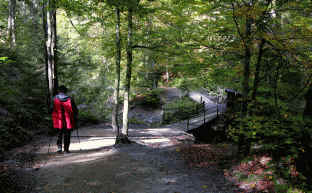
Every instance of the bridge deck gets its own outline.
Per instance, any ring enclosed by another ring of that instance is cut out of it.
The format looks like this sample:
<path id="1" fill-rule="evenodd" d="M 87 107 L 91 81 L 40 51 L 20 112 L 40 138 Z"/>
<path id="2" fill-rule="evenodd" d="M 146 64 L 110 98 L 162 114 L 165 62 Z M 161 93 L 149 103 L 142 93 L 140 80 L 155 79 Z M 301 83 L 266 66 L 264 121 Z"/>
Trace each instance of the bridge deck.
<path id="1" fill-rule="evenodd" d="M 204 113 L 200 114 L 198 117 L 194 117 L 194 118 L 188 120 L 185 126 L 185 131 L 191 130 L 197 128 L 206 123 L 207 123 L 216 118 L 218 113 L 216 112 L 212 112 L 214 113 L 205 114 L 205 115 L 204 117 Z"/>

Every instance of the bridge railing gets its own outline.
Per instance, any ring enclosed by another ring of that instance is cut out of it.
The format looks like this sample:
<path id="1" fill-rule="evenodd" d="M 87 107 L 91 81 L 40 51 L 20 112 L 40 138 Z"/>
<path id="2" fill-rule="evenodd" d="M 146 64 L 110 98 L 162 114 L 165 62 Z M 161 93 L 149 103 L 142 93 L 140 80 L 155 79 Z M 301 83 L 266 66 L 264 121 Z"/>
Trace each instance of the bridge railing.
<path id="1" fill-rule="evenodd" d="M 191 117 L 202 114 L 205 110 L 205 106 L 204 102 L 189 106 L 183 104 L 183 103 L 176 105 L 178 106 L 173 107 L 167 106 L 169 105 L 165 105 L 162 107 L 163 113 L 163 118 L 162 116 L 163 122 L 168 123 L 173 121 L 175 121 L 171 119 L 176 119 L 176 121 L 181 120 L 186 120 L 190 118 L 188 117 Z"/>
<path id="2" fill-rule="evenodd" d="M 205 107 L 203 111 L 199 113 L 189 117 L 186 122 L 186 130 L 189 130 L 200 127 L 200 126 L 205 124 L 214 119 L 215 118 L 219 117 L 220 115 L 224 114 L 224 109 L 222 109 L 222 105 L 224 105 L 217 102 L 215 106 L 210 107 L 206 108 L 204 100 L 203 102 L 203 106 Z"/>

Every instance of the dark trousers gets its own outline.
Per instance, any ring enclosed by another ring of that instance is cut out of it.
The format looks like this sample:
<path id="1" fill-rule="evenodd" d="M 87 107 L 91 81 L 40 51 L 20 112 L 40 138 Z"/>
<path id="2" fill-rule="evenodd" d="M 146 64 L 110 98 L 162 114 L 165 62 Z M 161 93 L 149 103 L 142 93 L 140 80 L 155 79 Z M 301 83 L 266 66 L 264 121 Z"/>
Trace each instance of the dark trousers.
<path id="1" fill-rule="evenodd" d="M 62 144 L 63 134 L 64 136 L 64 151 L 69 151 L 70 140 L 71 134 L 71 130 L 69 130 L 64 128 L 62 129 L 58 129 L 58 136 L 57 143 L 58 149 L 62 149 Z"/>

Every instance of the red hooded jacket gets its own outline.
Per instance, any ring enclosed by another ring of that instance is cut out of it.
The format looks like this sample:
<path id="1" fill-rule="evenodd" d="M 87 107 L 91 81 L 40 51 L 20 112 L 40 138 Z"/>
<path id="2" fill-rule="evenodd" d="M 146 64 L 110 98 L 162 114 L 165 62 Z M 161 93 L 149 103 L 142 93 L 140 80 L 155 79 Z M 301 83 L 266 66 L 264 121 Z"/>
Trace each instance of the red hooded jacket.
<path id="1" fill-rule="evenodd" d="M 63 93 L 59 93 L 61 94 L 56 95 L 53 100 L 53 111 L 52 113 L 53 127 L 59 129 L 65 128 L 69 130 L 73 129 L 74 128 L 76 123 L 75 124 L 77 113 L 77 109 L 72 99 L 68 96 Z"/>

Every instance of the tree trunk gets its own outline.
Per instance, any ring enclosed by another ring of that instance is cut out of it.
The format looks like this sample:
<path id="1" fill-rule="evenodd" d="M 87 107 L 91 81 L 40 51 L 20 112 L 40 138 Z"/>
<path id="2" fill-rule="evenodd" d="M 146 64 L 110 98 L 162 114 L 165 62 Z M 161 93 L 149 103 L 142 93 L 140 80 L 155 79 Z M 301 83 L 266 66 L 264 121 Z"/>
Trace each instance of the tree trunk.
<path id="1" fill-rule="evenodd" d="M 52 100 L 49 83 L 50 81 L 49 72 L 48 47 L 47 41 L 48 37 L 48 29 L 47 12 L 47 3 L 45 2 L 43 2 L 42 7 L 42 20 L 44 35 L 44 44 L 45 62 L 45 69 L 47 85 L 47 105 L 49 110 L 51 103 Z"/>
<path id="2" fill-rule="evenodd" d="M 251 40 L 250 39 L 251 33 L 251 29 L 252 21 L 247 14 L 246 18 L 246 22 L 245 41 L 245 52 L 244 65 L 244 69 L 243 86 L 242 84 L 243 90 L 243 98 L 242 111 L 243 115 L 247 115 L 248 107 L 248 103 L 249 85 L 250 67 L 251 54 L 250 45 Z"/>
<path id="3" fill-rule="evenodd" d="M 14 48 L 16 45 L 16 27 L 15 22 L 16 6 L 16 0 L 9 0 L 9 8 L 8 25 L 8 32 L 7 32 L 9 44 L 10 44 L 10 48 Z"/>
<path id="4" fill-rule="evenodd" d="M 26 1 L 21 1 L 21 5 L 19 11 L 20 12 L 23 19 L 23 24 L 25 25 L 27 22 L 29 18 L 28 17 L 27 10 L 27 6 Z M 26 29 L 22 28 L 23 31 Z"/>
<path id="5" fill-rule="evenodd" d="M 168 68 L 169 62 L 166 66 L 166 80 L 167 86 L 169 83 L 169 69 Z"/>
<path id="6" fill-rule="evenodd" d="M 53 79 L 54 88 L 53 93 L 54 95 L 56 92 L 56 90 L 54 89 L 58 88 L 58 84 L 57 61 L 58 57 L 57 56 L 57 28 L 56 11 L 57 9 L 56 4 L 56 0 L 52 0 L 51 3 L 52 3 L 51 8 L 52 6 L 51 13 L 51 24 L 52 30 L 51 28 L 52 35 L 51 33 L 52 38 L 51 47 L 51 51 L 53 55 L 53 66 L 52 64 L 53 70 L 52 68 L 54 76 Z"/>
<path id="7" fill-rule="evenodd" d="M 251 50 L 251 31 L 252 19 L 251 19 L 249 14 L 247 14 L 246 17 L 245 29 L 244 38 L 244 50 L 245 54 L 244 59 L 244 70 L 242 86 L 243 87 L 243 91 L 242 116 L 244 117 L 248 115 L 248 102 L 249 86 L 250 70 Z M 246 140 L 243 136 L 240 136 L 239 143 L 239 151 L 245 155 L 249 154 L 250 150 L 250 141 Z"/>
<path id="8" fill-rule="evenodd" d="M 126 76 L 126 80 L 124 98 L 123 118 L 123 122 L 122 135 L 125 140 L 125 141 L 129 141 L 128 138 L 128 122 L 129 102 L 130 87 L 131 79 L 131 74 L 132 68 L 131 70 L 132 62 L 132 20 L 132 16 L 133 12 L 131 7 L 129 7 L 128 12 L 128 29 L 127 48 L 127 57 Z"/>
<path id="9" fill-rule="evenodd" d="M 36 23 L 36 19 L 35 21 L 36 17 L 36 10 L 37 12 L 36 7 L 37 3 L 36 0 L 31 0 L 33 1 L 29 1 L 30 11 L 30 18 L 32 22 L 33 25 L 37 24 Z"/>
<path id="10" fill-rule="evenodd" d="M 46 68 L 46 72 L 47 88 L 48 86 L 47 93 L 47 103 L 49 108 L 50 108 L 52 99 L 58 85 L 56 69 L 55 50 L 56 52 L 56 11 L 53 7 L 53 1 L 49 0 L 48 2 L 43 4 L 43 22 L 44 34 L 45 42 L 44 46 L 45 50 Z"/>
<path id="11" fill-rule="evenodd" d="M 256 65 L 255 77 L 253 87 L 252 100 L 254 101 L 256 100 L 258 85 L 259 87 L 260 77 L 259 78 L 261 63 L 263 52 L 263 48 L 265 43 L 265 39 L 262 39 L 260 44 L 259 47 L 259 52 Z"/>
<path id="12" fill-rule="evenodd" d="M 32 39 L 34 45 L 36 43 L 34 43 L 37 39 L 36 35 L 39 33 L 40 33 L 38 29 L 38 26 L 40 22 L 39 20 L 40 18 L 38 16 L 38 11 L 39 7 L 38 3 L 39 4 L 37 0 L 31 0 L 33 1 L 29 1 L 30 11 L 30 18 L 32 22 L 32 34 L 33 32 Z"/>
<path id="13" fill-rule="evenodd" d="M 119 103 L 118 101 L 119 97 L 120 77 L 120 70 L 121 52 L 121 48 L 120 29 L 120 10 L 117 6 L 116 11 L 116 65 L 115 63 L 116 73 L 114 89 L 113 101 L 112 120 L 112 125 L 113 129 L 116 134 L 116 142 L 115 142 L 116 144 L 120 136 L 120 130 L 118 122 L 118 115 Z"/>

